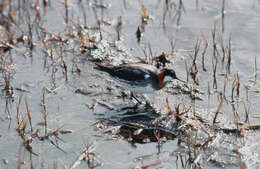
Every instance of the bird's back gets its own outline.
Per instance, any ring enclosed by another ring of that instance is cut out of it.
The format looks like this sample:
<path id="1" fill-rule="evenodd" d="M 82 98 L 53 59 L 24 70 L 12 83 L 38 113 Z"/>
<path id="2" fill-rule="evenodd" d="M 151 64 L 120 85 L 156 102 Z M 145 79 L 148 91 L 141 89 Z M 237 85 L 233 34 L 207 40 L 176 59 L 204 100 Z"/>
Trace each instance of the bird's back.
<path id="1" fill-rule="evenodd" d="M 139 64 L 124 64 L 117 66 L 109 66 L 111 65 L 106 66 L 98 64 L 96 64 L 97 66 L 96 68 L 99 70 L 104 71 L 108 73 L 112 76 L 123 80 L 130 81 L 144 81 L 150 78 L 154 78 L 150 76 L 155 76 L 157 70 L 155 69 L 150 65 L 138 63 Z"/>

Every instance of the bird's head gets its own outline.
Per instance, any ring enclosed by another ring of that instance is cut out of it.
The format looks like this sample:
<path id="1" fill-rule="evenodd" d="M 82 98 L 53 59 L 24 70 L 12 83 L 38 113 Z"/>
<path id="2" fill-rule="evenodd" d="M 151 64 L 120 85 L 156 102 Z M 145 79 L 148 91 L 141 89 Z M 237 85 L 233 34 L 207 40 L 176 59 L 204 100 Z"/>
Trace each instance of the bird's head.
<path id="1" fill-rule="evenodd" d="M 173 69 L 169 69 L 165 68 L 166 69 L 162 69 L 162 71 L 164 75 L 164 80 L 162 81 L 167 82 L 173 79 L 176 79 L 182 82 L 185 82 L 183 80 L 179 79 L 176 75 L 175 71 Z"/>

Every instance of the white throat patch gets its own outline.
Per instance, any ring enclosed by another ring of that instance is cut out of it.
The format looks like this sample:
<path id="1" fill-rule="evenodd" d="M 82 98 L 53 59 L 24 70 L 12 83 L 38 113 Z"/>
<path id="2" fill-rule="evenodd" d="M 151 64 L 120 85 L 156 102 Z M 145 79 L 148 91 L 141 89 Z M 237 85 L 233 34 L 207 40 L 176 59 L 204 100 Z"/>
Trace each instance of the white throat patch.
<path id="1" fill-rule="evenodd" d="M 172 77 L 168 76 L 165 76 L 163 81 L 164 83 L 169 82 L 172 80 Z"/>

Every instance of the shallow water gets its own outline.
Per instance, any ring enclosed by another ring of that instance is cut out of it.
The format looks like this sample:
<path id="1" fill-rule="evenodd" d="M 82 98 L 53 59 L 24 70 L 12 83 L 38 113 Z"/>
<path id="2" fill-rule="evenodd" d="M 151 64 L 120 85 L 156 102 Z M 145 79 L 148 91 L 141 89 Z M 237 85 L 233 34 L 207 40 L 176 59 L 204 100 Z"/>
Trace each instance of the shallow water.
<path id="1" fill-rule="evenodd" d="M 49 132 L 61 127 L 72 132 L 68 134 L 59 134 L 58 144 L 61 149 L 56 148 L 50 141 L 56 142 L 55 137 L 42 141 L 36 139 L 31 143 L 32 149 L 38 156 L 32 155 L 34 168 L 60 168 L 70 168 L 84 150 L 85 146 L 91 144 L 93 148 L 89 151 L 96 153 L 97 158 L 94 163 L 102 163 L 101 168 L 132 168 L 148 164 L 154 164 L 151 168 L 182 168 L 180 157 L 171 153 L 183 148 L 174 140 L 165 141 L 158 150 L 158 143 L 132 144 L 112 133 L 101 130 L 93 124 L 103 118 L 119 118 L 122 111 L 118 108 L 134 104 L 127 97 L 125 101 L 120 97 L 121 91 L 113 79 L 106 74 L 93 69 L 94 64 L 86 53 L 81 54 L 79 42 L 67 35 L 68 31 L 76 34 L 76 26 L 85 24 L 81 7 L 84 6 L 87 26 L 92 27 L 97 25 L 95 14 L 113 25 L 102 25 L 103 41 L 99 43 L 98 50 L 91 51 L 93 56 L 98 58 L 105 56 L 114 64 L 138 61 L 145 58 L 144 49 L 150 57 L 149 45 L 153 56 L 157 56 L 164 52 L 169 54 L 172 52 L 171 41 L 175 42 L 174 52 L 169 59 L 172 63 L 167 66 L 174 68 L 179 78 L 186 79 L 185 61 L 191 68 L 194 47 L 197 39 L 201 40 L 200 50 L 196 63 L 198 70 L 198 89 L 204 93 L 199 96 L 204 100 L 196 100 L 195 105 L 188 95 L 171 88 L 176 83 L 171 83 L 165 88 L 157 92 L 146 95 L 147 99 L 152 103 L 155 109 L 163 114 L 167 112 L 166 101 L 167 97 L 171 108 L 180 103 L 192 108 L 201 116 L 212 121 L 220 101 L 220 93 L 224 87 L 224 78 L 222 74 L 226 72 L 227 57 L 223 65 L 221 62 L 222 54 L 220 43 L 221 36 L 226 47 L 230 34 L 232 47 L 231 72 L 227 77 L 226 98 L 220 111 L 218 126 L 230 128 L 235 128 L 234 119 L 234 112 L 238 113 L 239 117 L 238 122 L 245 122 L 245 105 L 249 108 L 249 124 L 259 124 L 259 107 L 259 75 L 255 78 L 255 57 L 256 65 L 260 64 L 259 53 L 260 35 L 258 29 L 260 25 L 259 16 L 260 0 L 239 0 L 225 1 L 225 13 L 223 23 L 221 15 L 222 2 L 217 2 L 212 0 L 198 1 L 198 7 L 194 1 L 183 0 L 183 6 L 178 13 L 179 1 L 170 1 L 164 22 L 162 18 L 167 7 L 164 1 L 158 1 L 154 0 L 149 2 L 109 0 L 109 1 L 84 1 L 80 4 L 73 1 L 68 1 L 68 25 L 64 22 L 65 12 L 64 4 L 59 1 L 50 1 L 50 7 L 46 7 L 45 12 L 40 1 L 41 26 L 49 31 L 68 39 L 68 44 L 54 43 L 45 48 L 38 33 L 41 29 L 35 24 L 33 30 L 33 41 L 35 45 L 30 58 L 26 43 L 17 43 L 17 49 L 12 49 L 10 53 L 1 53 L 0 71 L 6 70 L 10 75 L 11 85 L 14 89 L 13 97 L 9 100 L 5 93 L 4 73 L 0 74 L 0 87 L 2 91 L 0 101 L 0 168 L 17 168 L 19 156 L 24 162 L 20 168 L 30 168 L 30 153 L 22 148 L 19 154 L 19 148 L 22 141 L 16 130 L 17 126 L 16 111 L 20 96 L 21 104 L 19 114 L 20 120 L 27 115 L 25 100 L 28 104 L 34 131 L 38 129 L 40 135 L 44 135 L 44 127 L 37 124 L 43 121 L 42 112 L 42 92 L 45 88 L 45 94 L 47 117 L 47 127 Z M 258 130 L 245 131 L 245 137 L 239 137 L 233 134 L 227 135 L 210 131 L 216 135 L 216 139 L 205 151 L 201 152 L 201 165 L 206 168 L 240 168 L 236 152 L 240 152 L 242 161 L 248 168 L 259 168 L 259 141 Z M 17 38 L 23 31 L 27 37 L 28 27 L 22 20 L 27 17 L 28 10 L 32 21 L 35 17 L 34 10 L 35 1 L 30 1 L 24 9 L 20 10 L 21 18 L 18 11 L 13 15 L 18 27 L 12 26 L 11 30 Z M 213 51 L 212 34 L 215 22 L 216 26 L 216 39 L 219 52 L 217 70 L 217 89 L 213 89 L 212 56 Z M 137 27 L 141 27 L 141 2 L 147 10 L 148 19 L 145 25 L 140 43 L 137 43 L 136 34 Z M 231 101 L 232 84 L 235 78 L 237 72 L 240 78 L 240 95 L 234 100 L 235 110 L 232 110 Z M 209 44 L 205 56 L 206 73 L 202 69 L 201 53 L 205 45 L 205 38 Z M 122 24 L 120 41 L 116 41 L 117 35 L 114 28 L 120 15 Z M 61 64 L 61 55 L 67 65 L 68 77 L 66 81 Z M 85 31 L 84 37 L 91 36 L 100 37 L 91 31 Z M 6 33 L 2 25 L 0 31 L 2 39 L 6 40 Z M 102 101 L 112 106 L 112 111 L 107 107 L 96 102 Z M 88 168 L 86 162 L 82 162 L 77 168 Z M 52 48 L 53 56 L 46 55 L 47 50 Z M 75 63 L 81 71 L 80 75 L 75 72 Z M 4 16 L 8 13 L 8 5 L 3 11 Z M 101 2 L 105 5 L 103 12 L 99 6 Z M 84 94 L 74 92 L 78 89 L 84 90 Z M 188 157 L 184 152 L 182 157 L 185 162 Z M 248 99 L 245 85 L 249 86 Z M 88 107 L 96 104 L 94 111 Z M 211 156 L 211 160 L 205 162 L 205 158 Z M 16 2 L 12 2 L 13 8 L 17 7 Z M 212 94 L 208 97 L 208 86 Z M 200 132 L 201 140 L 206 139 Z M 189 75 L 189 83 L 194 83 Z M 29 121 L 26 130 L 30 131 Z M 113 130 L 113 126 L 109 126 L 108 130 Z M 111 87 L 111 91 L 106 88 Z"/>

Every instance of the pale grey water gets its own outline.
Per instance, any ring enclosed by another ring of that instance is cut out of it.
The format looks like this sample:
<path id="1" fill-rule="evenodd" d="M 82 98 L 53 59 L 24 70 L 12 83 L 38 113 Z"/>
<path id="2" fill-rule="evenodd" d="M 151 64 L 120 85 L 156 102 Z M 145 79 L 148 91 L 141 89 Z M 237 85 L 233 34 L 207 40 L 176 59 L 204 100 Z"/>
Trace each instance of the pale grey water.
<path id="1" fill-rule="evenodd" d="M 13 88 L 22 88 L 30 92 L 24 93 L 14 90 L 14 102 L 9 102 L 11 120 L 8 119 L 8 115 L 5 111 L 6 98 L 1 93 L 0 104 L 0 168 L 16 168 L 19 146 L 22 141 L 15 130 L 17 126 L 16 119 L 16 106 L 20 95 L 22 95 L 21 114 L 27 115 L 23 98 L 27 97 L 33 124 L 37 129 L 42 127 L 35 124 L 42 122 L 41 109 L 41 92 L 44 87 L 51 88 L 53 84 L 51 73 L 54 66 L 58 70 L 55 76 L 55 84 L 57 88 L 54 93 L 46 93 L 46 104 L 48 116 L 48 128 L 53 130 L 63 125 L 65 129 L 74 131 L 70 134 L 60 135 L 59 145 L 66 153 L 62 152 L 46 141 L 33 141 L 32 150 L 40 156 L 33 156 L 34 168 L 40 168 L 42 162 L 45 169 L 57 162 L 57 168 L 70 168 L 83 150 L 85 143 L 92 143 L 94 152 L 98 153 L 98 158 L 103 164 L 101 168 L 131 168 L 160 161 L 154 168 L 160 167 L 165 168 L 176 168 L 176 158 L 169 154 L 178 149 L 177 140 L 164 142 L 160 154 L 157 149 L 157 143 L 137 144 L 134 148 L 128 143 L 111 134 L 105 134 L 91 125 L 101 116 L 110 116 L 109 111 L 105 107 L 97 105 L 94 111 L 88 109 L 89 104 L 95 103 L 95 98 L 122 104 L 120 99 L 114 97 L 120 93 L 117 89 L 113 90 L 111 97 L 105 88 L 107 75 L 93 70 L 93 63 L 85 60 L 84 56 L 78 52 L 65 54 L 65 60 L 68 65 L 68 82 L 65 81 L 58 63 L 60 59 L 56 56 L 55 66 L 49 57 L 47 61 L 48 69 L 44 68 L 44 56 L 42 43 L 35 38 L 36 47 L 33 52 L 33 59 L 23 56 L 24 50 L 23 43 L 18 46 L 21 50 L 12 52 L 13 60 L 13 76 L 11 81 Z M 211 32 L 215 22 L 217 29 L 217 37 L 220 37 L 222 28 L 221 21 L 221 1 L 208 0 L 200 1 L 197 9 L 195 1 L 184 0 L 185 14 L 182 10 L 179 26 L 174 18 L 176 11 L 173 7 L 167 16 L 165 29 L 162 24 L 163 12 L 165 8 L 164 1 L 142 1 L 143 5 L 147 8 L 148 15 L 152 18 L 148 20 L 140 45 L 137 43 L 135 34 L 137 27 L 141 25 L 141 7 L 139 1 L 126 1 L 110 0 L 102 2 L 107 6 L 104 10 L 104 19 L 114 24 L 117 20 L 118 16 L 122 16 L 122 25 L 121 36 L 122 40 L 119 44 L 125 52 L 119 56 L 125 60 L 136 61 L 138 57 L 145 59 L 142 49 L 147 47 L 149 42 L 154 56 L 164 52 L 171 53 L 170 39 L 176 40 L 175 55 L 170 58 L 175 63 L 170 65 L 174 68 L 181 79 L 186 79 L 184 60 L 191 66 L 191 61 L 189 55 L 198 38 L 203 40 L 202 35 L 210 42 L 205 58 L 205 64 L 208 71 L 203 73 L 201 66 L 201 55 L 198 56 L 197 64 L 199 71 L 199 89 L 205 93 L 202 97 L 204 101 L 196 101 L 196 109 L 203 114 L 216 111 L 219 101 L 216 94 L 210 97 L 210 106 L 208 107 L 207 89 L 209 83 L 212 89 L 212 68 L 211 64 L 212 54 L 212 43 Z M 226 46 L 230 33 L 232 37 L 232 57 L 231 74 L 239 73 L 241 84 L 241 94 L 237 110 L 240 116 L 240 121 L 244 121 L 244 110 L 243 101 L 250 106 L 250 124 L 259 124 L 260 120 L 252 116 L 260 116 L 259 92 L 248 91 L 250 101 L 246 102 L 246 94 L 244 86 L 250 80 L 254 80 L 254 59 L 257 58 L 257 65 L 260 65 L 259 51 L 260 37 L 259 29 L 260 25 L 260 0 L 233 0 L 226 1 L 223 39 Z M 238 138 L 228 137 L 215 149 L 204 151 L 209 154 L 219 153 L 223 159 L 223 166 L 229 168 L 239 168 L 235 154 L 232 150 L 241 152 L 244 161 L 248 168 L 260 168 L 259 132 L 251 132 L 244 138 Z M 42 17 L 44 27 L 51 31 L 64 36 L 66 27 L 62 15 L 65 11 L 63 5 L 58 1 L 51 1 L 51 8 L 47 8 L 45 13 Z M 190 98 L 184 95 L 170 95 L 163 90 L 146 96 L 156 107 L 166 113 L 165 99 L 168 98 L 171 106 L 178 103 L 192 104 Z M 69 1 L 69 18 L 75 23 L 83 23 L 82 13 L 76 1 Z M 231 107 L 224 103 L 220 117 L 221 123 L 232 126 L 233 122 L 233 113 Z M 96 26 L 96 20 L 92 8 L 95 1 L 89 1 L 89 5 L 84 0 L 88 26 Z M 109 41 L 114 41 L 116 33 L 113 26 L 104 26 L 104 30 L 112 35 L 107 37 Z M 77 63 L 82 72 L 80 76 L 71 73 L 73 62 Z M 81 87 L 91 91 L 90 95 L 75 94 L 75 90 Z M 21 168 L 29 168 L 29 153 L 25 152 L 21 154 L 25 161 L 25 165 Z M 234 75 L 230 75 L 226 94 L 229 98 Z M 222 92 L 223 84 L 223 76 L 218 75 L 218 89 Z M 205 168 L 215 169 L 222 167 L 213 163 L 208 163 Z M 218 73 L 225 72 L 225 67 L 218 63 Z M 141 156 L 149 156 L 142 161 L 135 160 Z M 83 161 L 78 168 L 88 168 Z M 27 30 L 27 26 L 21 23 L 21 29 Z M 259 91 L 259 79 L 254 86 Z M 237 144 L 227 144 L 229 139 Z M 107 85 L 114 87 L 114 81 Z M 97 8 L 98 16 L 102 10 Z M 1 74 L 0 81 L 3 85 L 3 79 Z M 178 1 L 171 1 L 178 5 Z M 181 168 L 180 160 L 177 164 Z M 0 33 L 5 34 L 1 28 Z M 202 42 L 201 49 L 205 46 Z M 68 45 L 69 49 L 74 45 Z M 5 86 L 0 86 L 2 90 Z M 7 165 L 3 162 L 7 160 Z"/>

